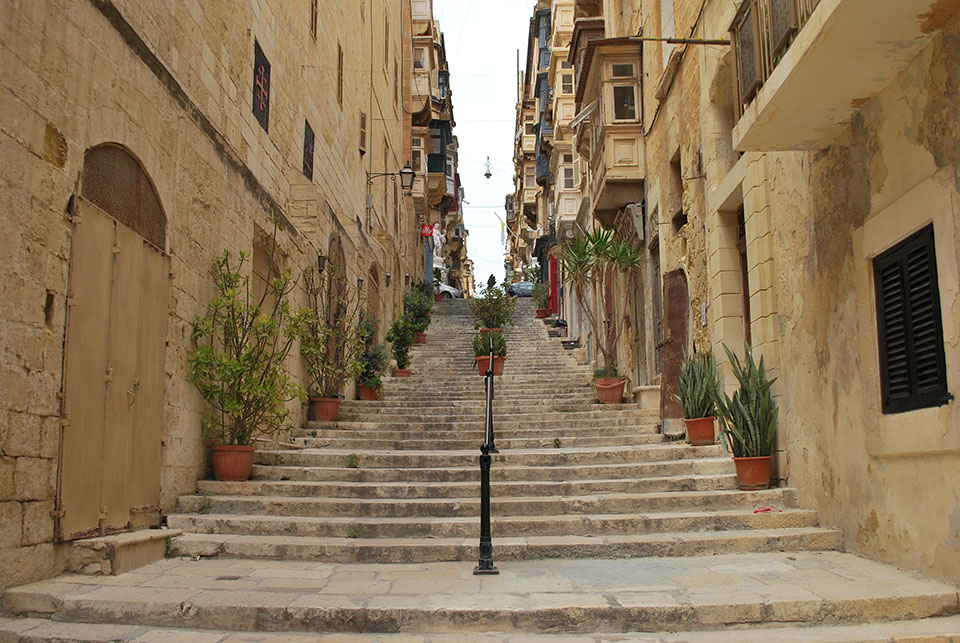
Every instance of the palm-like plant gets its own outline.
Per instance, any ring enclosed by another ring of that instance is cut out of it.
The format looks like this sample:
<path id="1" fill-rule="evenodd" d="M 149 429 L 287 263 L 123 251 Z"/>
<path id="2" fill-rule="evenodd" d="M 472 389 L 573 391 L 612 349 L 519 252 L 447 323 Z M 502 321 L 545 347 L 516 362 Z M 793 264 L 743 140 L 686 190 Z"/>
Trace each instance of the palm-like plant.
<path id="1" fill-rule="evenodd" d="M 588 292 L 592 292 L 599 297 L 599 308 L 604 311 L 613 310 L 613 306 L 607 306 L 605 298 L 608 294 L 605 285 L 615 274 L 639 267 L 642 261 L 641 257 L 642 247 L 619 237 L 613 231 L 596 228 L 580 235 L 561 250 L 560 259 L 568 280 L 572 283 L 574 292 L 597 338 L 597 344 L 604 361 L 603 372 L 606 377 L 616 376 L 616 349 L 624 327 L 623 317 L 611 312 L 601 318 L 587 298 Z"/>
<path id="2" fill-rule="evenodd" d="M 769 456 L 777 431 L 778 409 L 770 388 L 777 379 L 767 380 L 762 355 L 758 366 L 755 362 L 750 345 L 745 347 L 746 357 L 742 364 L 738 358 L 728 347 L 723 345 L 736 378 L 741 386 L 731 397 L 725 394 L 716 401 L 722 425 L 722 430 L 735 457 L 752 457 Z"/>

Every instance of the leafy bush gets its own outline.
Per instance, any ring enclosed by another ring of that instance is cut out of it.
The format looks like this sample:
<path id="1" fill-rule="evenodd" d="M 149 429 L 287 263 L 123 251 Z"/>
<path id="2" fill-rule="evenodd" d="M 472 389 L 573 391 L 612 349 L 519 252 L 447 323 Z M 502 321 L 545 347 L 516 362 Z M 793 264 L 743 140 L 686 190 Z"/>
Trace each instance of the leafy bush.
<path id="1" fill-rule="evenodd" d="M 550 289 L 548 284 L 544 282 L 537 282 L 534 288 L 533 297 L 536 303 L 537 309 L 547 309 L 549 300 Z"/>
<path id="2" fill-rule="evenodd" d="M 373 389 L 381 388 L 381 377 L 386 371 L 389 361 L 386 344 L 376 342 L 378 322 L 375 318 L 363 317 L 357 331 L 363 344 L 363 348 L 360 359 L 361 369 L 358 379 L 360 385 Z"/>
<path id="3" fill-rule="evenodd" d="M 433 302 L 432 285 L 429 286 L 430 295 L 424 285 L 425 282 L 422 282 L 404 293 L 403 300 L 405 316 L 407 315 L 413 332 L 424 332 L 430 324 Z"/>
<path id="4" fill-rule="evenodd" d="M 475 319 L 475 328 L 503 328 L 506 323 L 514 324 L 512 317 L 516 302 L 514 298 L 508 295 L 504 289 L 495 285 L 483 289 L 479 297 L 469 300 L 468 305 Z"/>
<path id="5" fill-rule="evenodd" d="M 735 457 L 757 457 L 770 455 L 772 445 L 777 433 L 778 410 L 770 388 L 777 379 L 767 380 L 762 356 L 759 365 L 755 363 L 750 345 L 745 347 L 746 357 L 743 364 L 728 347 L 723 345 L 736 378 L 740 386 L 732 398 L 724 394 L 717 402 L 723 433 Z"/>
<path id="6" fill-rule="evenodd" d="M 721 387 L 717 374 L 715 358 L 712 352 L 706 353 L 695 353 L 691 355 L 685 355 L 680 371 L 679 382 L 679 395 L 674 395 L 674 399 L 681 403 L 685 419 L 691 419 L 713 417 L 716 413 L 716 403 L 718 392 Z"/>
<path id="7" fill-rule="evenodd" d="M 241 252 L 237 264 L 232 263 L 230 251 L 225 251 L 214 263 L 209 273 L 218 292 L 208 306 L 205 315 L 196 317 L 191 335 L 193 347 L 188 356 L 189 379 L 215 411 L 202 419 L 202 430 L 219 444 L 234 445 L 249 445 L 254 437 L 280 430 L 289 413 L 285 402 L 304 398 L 304 391 L 285 370 L 285 362 L 298 332 L 298 316 L 291 312 L 287 297 L 296 285 L 289 270 L 269 281 L 264 295 L 257 299 L 252 296 L 248 277 L 240 275 L 247 255 Z"/>
<path id="8" fill-rule="evenodd" d="M 507 346 L 504 338 L 501 332 L 497 331 L 491 331 L 485 334 L 475 336 L 472 343 L 475 357 L 488 357 L 490 353 L 490 344 L 492 340 L 494 356 L 505 357 L 507 353 Z"/>
<path id="9" fill-rule="evenodd" d="M 364 347 L 361 334 L 358 330 L 364 303 L 363 295 L 345 279 L 342 268 L 337 262 L 328 261 L 326 274 L 320 274 L 312 267 L 304 271 L 303 278 L 309 306 L 303 312 L 300 323 L 300 352 L 306 363 L 311 396 L 332 398 L 337 397 L 347 380 L 359 376 L 362 366 L 360 358 Z"/>
<path id="10" fill-rule="evenodd" d="M 412 335 L 413 331 L 411 327 L 409 318 L 405 314 L 396 317 L 393 322 L 386 336 L 387 341 L 391 342 L 392 352 L 398 369 L 405 369 L 409 366 L 410 360 L 409 354 L 412 344 Z"/>

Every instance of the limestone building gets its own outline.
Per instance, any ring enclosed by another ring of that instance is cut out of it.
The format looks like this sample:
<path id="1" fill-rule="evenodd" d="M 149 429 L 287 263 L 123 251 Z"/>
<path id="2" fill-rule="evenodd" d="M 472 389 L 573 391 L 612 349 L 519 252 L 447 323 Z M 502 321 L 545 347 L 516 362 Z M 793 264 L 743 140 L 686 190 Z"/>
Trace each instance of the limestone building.
<path id="1" fill-rule="evenodd" d="M 318 255 L 343 259 L 347 276 L 367 290 L 369 312 L 387 324 L 399 308 L 404 287 L 431 275 L 433 242 L 421 236 L 421 226 L 443 221 L 402 190 L 395 173 L 411 162 L 431 196 L 431 208 L 454 201 L 455 162 L 448 72 L 442 69 L 442 39 L 427 1 L 366 0 L 344 3 L 278 0 L 233 2 L 101 0 L 16 0 L 0 6 L 0 49 L 6 66 L 0 94 L 0 223 L 5 241 L 0 280 L 3 288 L 0 434 L 0 588 L 55 574 L 70 564 L 69 543 L 79 537 L 157 524 L 179 495 L 192 492 L 207 466 L 199 420 L 205 409 L 186 372 L 192 321 L 214 295 L 208 267 L 225 250 L 250 256 L 244 268 L 257 288 L 278 271 L 316 265 Z M 423 96 L 416 53 L 424 36 L 430 58 L 440 62 Z M 443 135 L 441 147 L 419 155 L 436 127 Z M 302 377 L 299 357 L 289 367 Z"/>

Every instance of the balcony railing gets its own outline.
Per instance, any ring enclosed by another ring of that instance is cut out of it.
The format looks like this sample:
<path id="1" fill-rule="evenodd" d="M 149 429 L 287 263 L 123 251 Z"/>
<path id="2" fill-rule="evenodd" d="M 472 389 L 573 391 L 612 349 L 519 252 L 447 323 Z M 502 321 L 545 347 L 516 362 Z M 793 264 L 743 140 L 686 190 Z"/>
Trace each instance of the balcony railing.
<path id="1" fill-rule="evenodd" d="M 790 46 L 799 31 L 807 21 L 820 0 L 744 0 L 730 28 L 732 40 L 736 52 L 738 103 L 740 113 L 751 102 Z"/>

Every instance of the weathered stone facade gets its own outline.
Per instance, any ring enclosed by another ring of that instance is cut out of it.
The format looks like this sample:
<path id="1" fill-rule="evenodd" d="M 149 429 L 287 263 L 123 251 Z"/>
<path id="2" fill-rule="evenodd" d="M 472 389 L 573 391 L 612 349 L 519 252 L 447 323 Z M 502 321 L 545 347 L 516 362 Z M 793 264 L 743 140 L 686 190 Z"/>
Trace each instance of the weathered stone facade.
<path id="1" fill-rule="evenodd" d="M 121 146 L 138 161 L 154 186 L 166 218 L 166 251 L 170 258 L 170 294 L 166 341 L 160 510 L 169 510 L 178 495 L 192 491 L 207 468 L 199 421 L 204 410 L 199 396 L 185 377 L 192 321 L 214 294 L 206 272 L 222 250 L 252 254 L 256 246 L 270 247 L 276 220 L 279 266 L 297 271 L 315 263 L 334 235 L 342 239 L 349 277 L 377 286 L 377 316 L 388 322 L 398 307 L 406 273 L 415 281 L 425 274 L 417 217 L 389 176 L 368 184 L 367 172 L 397 172 L 409 158 L 409 120 L 402 108 L 410 70 L 408 1 L 369 0 L 354 3 L 274 2 L 206 3 L 193 0 L 153 3 L 124 0 L 34 0 L 6 2 L 0 10 L 0 50 L 7 72 L 0 83 L 0 226 L 3 236 L 0 383 L 5 394 L 0 406 L 0 567 L 5 571 L 0 588 L 54 574 L 66 564 L 66 546 L 54 544 L 54 512 L 57 495 L 63 346 L 71 256 L 70 196 L 76 194 L 86 151 L 105 142 Z M 266 130 L 253 114 L 255 42 L 270 64 L 269 116 Z M 312 181 L 304 173 L 305 123 L 315 132 Z M 366 118 L 365 142 L 361 143 L 361 112 Z M 291 359 L 291 368 L 299 372 L 299 359 Z"/>

